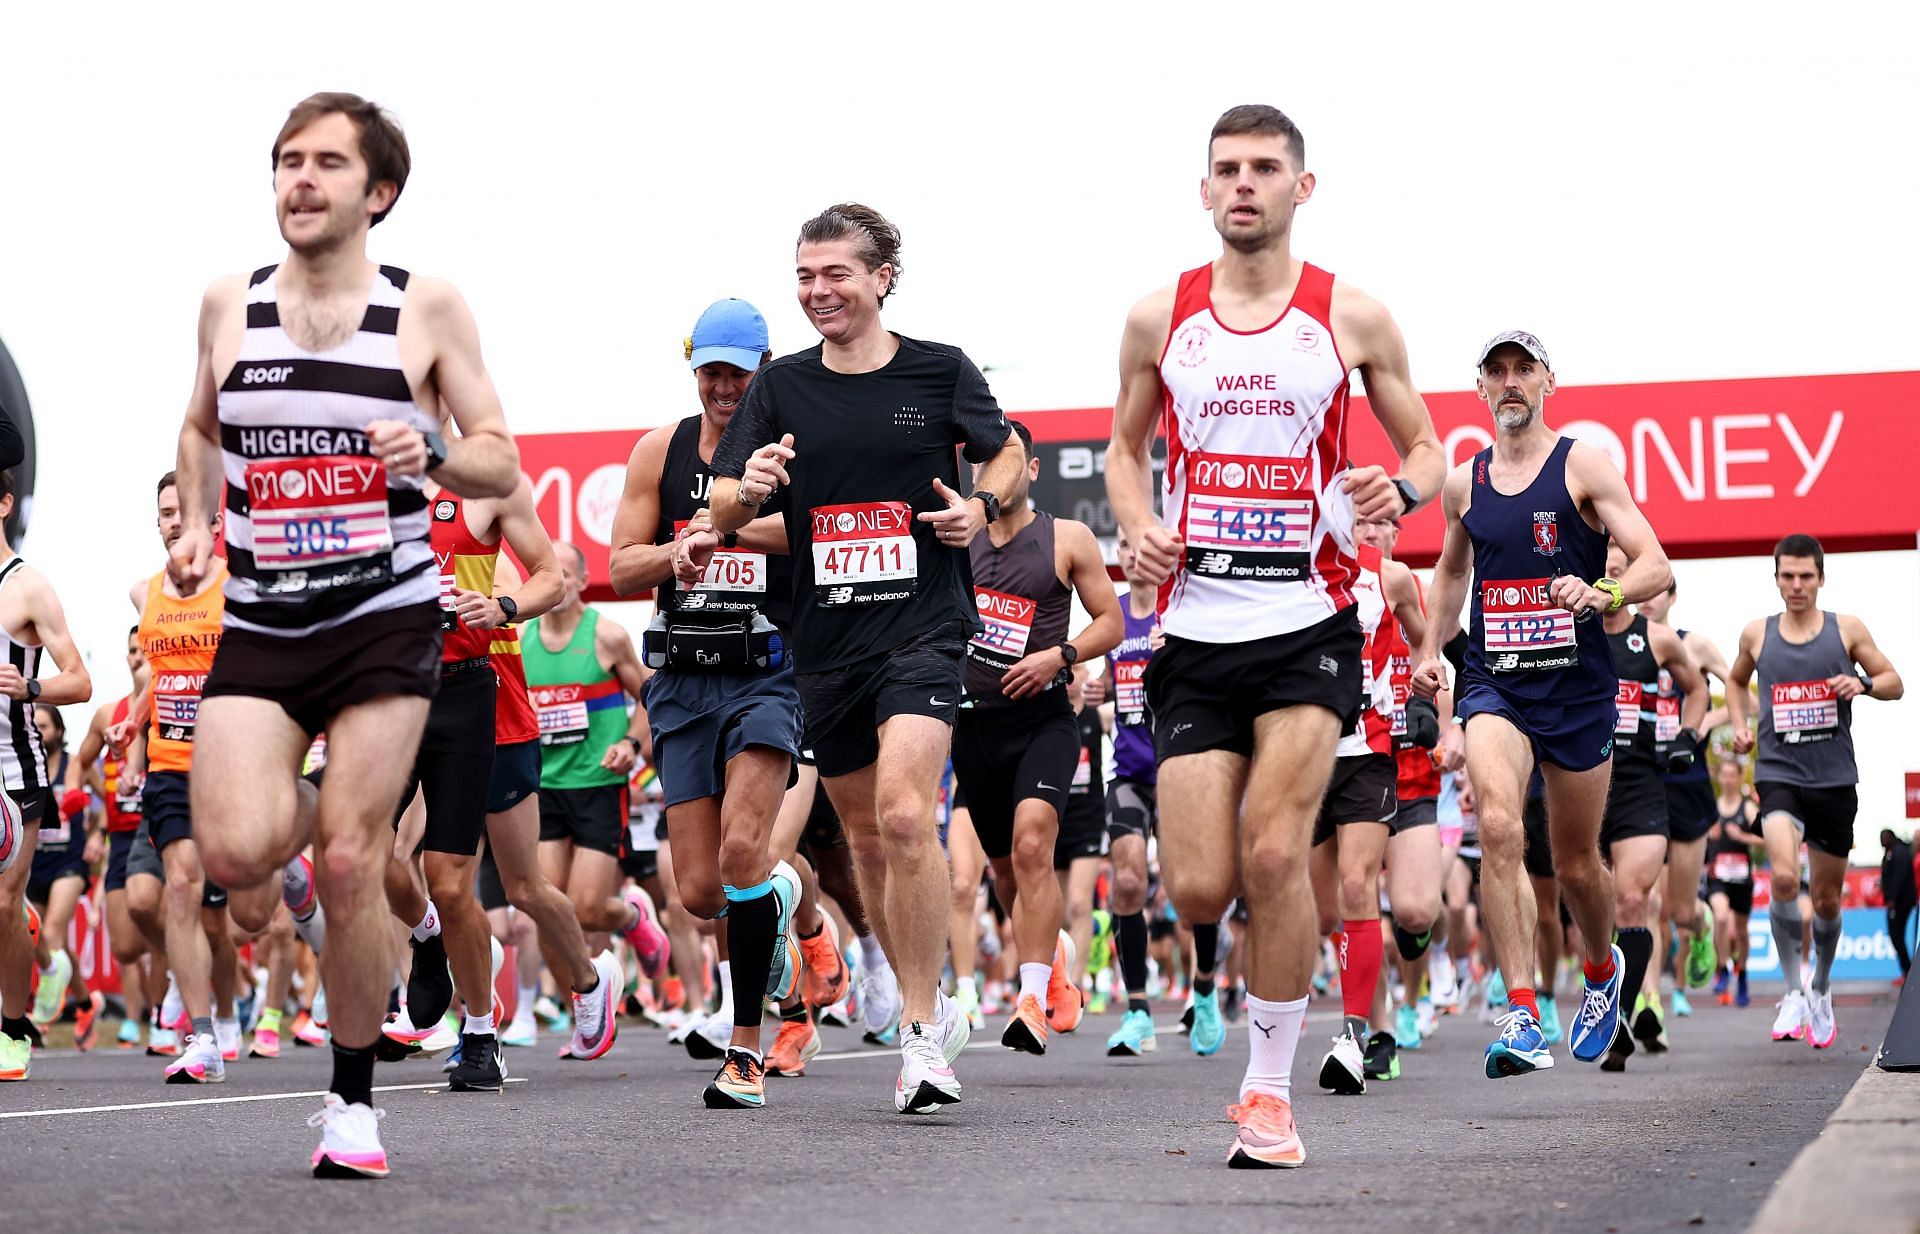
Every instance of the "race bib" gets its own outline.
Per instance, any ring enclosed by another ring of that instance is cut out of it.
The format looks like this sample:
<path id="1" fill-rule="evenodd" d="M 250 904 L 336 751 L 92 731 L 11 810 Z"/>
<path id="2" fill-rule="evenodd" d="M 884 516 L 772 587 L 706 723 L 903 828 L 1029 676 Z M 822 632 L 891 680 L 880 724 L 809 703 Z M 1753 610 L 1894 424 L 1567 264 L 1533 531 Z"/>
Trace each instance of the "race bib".
<path id="1" fill-rule="evenodd" d="M 386 470 L 376 459 L 356 454 L 250 461 L 245 469 L 255 568 L 264 573 L 259 585 L 268 594 L 296 594 L 390 582 L 393 536 L 388 514 Z"/>
<path id="2" fill-rule="evenodd" d="M 188 742 L 193 740 L 198 705 L 208 674 L 203 672 L 163 672 L 154 680 L 153 712 L 152 726 L 162 740 Z"/>
<path id="3" fill-rule="evenodd" d="M 690 588 L 676 579 L 675 589 L 683 592 L 732 593 L 762 597 L 766 594 L 768 573 L 766 554 L 752 550 L 723 548 L 716 551 L 700 581 Z M 676 537 L 688 526 L 687 520 L 679 520 L 673 525 Z M 711 600 L 706 607 L 728 607 L 724 603 L 716 605 Z"/>
<path id="4" fill-rule="evenodd" d="M 1494 672 L 1557 670 L 1571 667 L 1578 662 L 1574 614 L 1553 604 L 1549 594 L 1551 578 L 1520 580 L 1486 580 L 1481 585 L 1483 638 L 1487 667 Z"/>
<path id="5" fill-rule="evenodd" d="M 1795 682 L 1776 682 L 1771 687 L 1771 720 L 1776 737 L 1787 744 L 1800 744 L 1833 740 L 1837 734 L 1839 719 L 1838 700 L 1831 686 L 1824 680 Z"/>
<path id="6" fill-rule="evenodd" d="M 1115 723 L 1125 727 L 1138 727 L 1147 724 L 1144 676 L 1147 665 L 1145 661 L 1111 661 L 1115 709 Z"/>
<path id="7" fill-rule="evenodd" d="M 1080 748 L 1078 762 L 1070 784 L 1070 794 L 1084 794 L 1090 792 L 1091 782 L 1091 759 L 1089 749 L 1083 744 Z"/>
<path id="8" fill-rule="evenodd" d="M 584 687 L 575 684 L 533 687 L 528 692 L 534 705 L 542 746 L 566 746 L 584 741 L 588 734 L 589 719 Z"/>
<path id="9" fill-rule="evenodd" d="M 1717 854 L 1713 863 L 1711 877 L 1717 881 L 1733 883 L 1743 883 L 1751 880 L 1751 858 L 1745 853 L 1728 851 Z"/>
<path id="10" fill-rule="evenodd" d="M 1297 583 L 1308 577 L 1310 566 L 1309 542 L 1316 504 L 1312 487 L 1313 461 L 1309 458 L 1198 454 L 1189 456 L 1186 479 L 1187 497 L 1184 519 L 1187 570 L 1199 576 Z"/>
<path id="11" fill-rule="evenodd" d="M 898 601 L 912 596 L 917 572 L 917 546 L 912 534 L 912 509 L 905 501 L 814 507 L 810 512 L 812 538 L 813 580 L 817 605 L 828 607 Z"/>
<path id="12" fill-rule="evenodd" d="M 1655 735 L 1658 742 L 1669 743 L 1678 735 L 1681 725 L 1681 697 L 1675 693 L 1670 673 L 1664 667 L 1660 672 L 1660 691 L 1655 703 Z"/>
<path id="13" fill-rule="evenodd" d="M 1410 656 L 1396 653 L 1391 658 L 1390 669 L 1393 697 L 1393 712 L 1391 726 L 1391 737 L 1404 740 L 1407 734 L 1407 720 L 1406 709 L 1410 696 L 1411 661 Z"/>
<path id="14" fill-rule="evenodd" d="M 984 628 L 970 641 L 968 653 L 971 658 L 1002 669 L 1010 667 L 1026 654 L 1037 603 L 1030 599 L 986 588 L 975 588 L 975 603 Z"/>
<path id="15" fill-rule="evenodd" d="M 1643 683 L 1635 681 L 1620 680 L 1617 684 L 1616 701 L 1617 715 L 1615 732 L 1617 744 L 1632 745 L 1632 739 L 1639 729 L 1644 691 Z"/>

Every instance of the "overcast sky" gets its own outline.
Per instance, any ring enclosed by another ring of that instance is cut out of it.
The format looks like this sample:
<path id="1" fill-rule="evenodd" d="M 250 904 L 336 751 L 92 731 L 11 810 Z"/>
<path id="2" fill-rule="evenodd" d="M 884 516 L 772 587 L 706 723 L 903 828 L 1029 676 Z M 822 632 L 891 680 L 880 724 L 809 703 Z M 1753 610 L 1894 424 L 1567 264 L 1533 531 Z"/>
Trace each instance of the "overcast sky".
<path id="1" fill-rule="evenodd" d="M 413 143 L 414 173 L 391 219 L 371 234 L 376 259 L 455 280 L 472 304 L 511 425 L 521 432 L 653 426 L 694 410 L 680 341 L 709 300 L 740 294 L 766 310 L 779 352 L 815 342 L 792 297 L 791 250 L 799 221 L 839 199 L 870 202 L 904 229 L 904 278 L 886 317 L 896 330 L 964 345 L 1013 411 L 1108 404 L 1118 335 L 1128 304 L 1218 248 L 1197 196 L 1208 126 L 1230 104 L 1271 101 L 1301 124 L 1320 188 L 1298 216 L 1295 250 L 1383 299 L 1400 319 L 1422 389 L 1465 389 L 1476 344 L 1498 329 L 1522 324 L 1548 341 L 1563 385 L 1920 368 L 1912 295 L 1920 275 L 1911 222 L 1920 184 L 1907 129 L 1920 109 L 1914 6 L 1368 6 L 1014 5 L 440 6 L 344 3 L 305 8 L 219 2 L 191 7 L 15 6 L 0 59 L 0 333 L 24 373 L 41 436 L 40 492 L 28 551 L 54 580 L 98 669 L 99 698 L 122 691 L 126 584 L 157 566 L 151 484 L 168 466 L 192 372 L 196 304 L 211 277 L 277 261 L 268 149 L 288 106 L 313 89 L 354 89 L 394 109 Z M 1920 686 L 1920 563 L 1897 553 L 1836 560 L 1833 602 L 1860 611 Z M 1776 606 L 1764 563 L 1684 564 L 1685 614 L 1731 648 L 1740 621 Z M 1920 764 L 1893 736 L 1906 704 L 1862 708 L 1863 802 L 1876 819 L 1900 813 L 1899 770 Z"/>

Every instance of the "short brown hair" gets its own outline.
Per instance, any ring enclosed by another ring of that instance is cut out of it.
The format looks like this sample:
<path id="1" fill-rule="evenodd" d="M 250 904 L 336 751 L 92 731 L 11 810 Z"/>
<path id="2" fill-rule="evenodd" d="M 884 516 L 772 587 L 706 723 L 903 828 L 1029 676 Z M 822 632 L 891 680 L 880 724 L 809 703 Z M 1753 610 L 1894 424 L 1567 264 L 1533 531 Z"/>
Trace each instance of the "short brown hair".
<path id="1" fill-rule="evenodd" d="M 892 276 L 881 302 L 897 290 L 903 269 L 900 258 L 901 236 L 900 230 L 875 209 L 856 203 L 842 203 L 830 207 L 803 224 L 797 244 L 823 243 L 844 239 L 854 240 L 856 253 L 870 271 L 876 271 L 883 265 L 892 266 Z"/>
<path id="2" fill-rule="evenodd" d="M 338 113 L 346 116 L 356 125 L 361 156 L 368 166 L 367 193 L 382 181 L 395 184 L 395 197 L 386 210 L 372 217 L 369 225 L 377 225 L 390 211 L 404 188 L 410 169 L 410 151 L 403 131 L 391 115 L 378 105 L 356 94 L 345 92 L 318 92 L 303 100 L 292 108 L 273 144 L 271 165 L 277 169 L 282 146 L 294 134 L 327 115 Z"/>
<path id="3" fill-rule="evenodd" d="M 156 487 L 156 498 L 168 487 L 177 487 L 177 472 L 169 469 L 160 479 Z"/>
<path id="4" fill-rule="evenodd" d="M 1229 109 L 1220 116 L 1210 132 L 1208 155 L 1210 162 L 1212 141 L 1222 136 L 1251 134 L 1286 138 L 1297 171 L 1305 170 L 1305 154 L 1304 137 L 1297 125 L 1279 109 L 1263 104 L 1243 104 Z"/>

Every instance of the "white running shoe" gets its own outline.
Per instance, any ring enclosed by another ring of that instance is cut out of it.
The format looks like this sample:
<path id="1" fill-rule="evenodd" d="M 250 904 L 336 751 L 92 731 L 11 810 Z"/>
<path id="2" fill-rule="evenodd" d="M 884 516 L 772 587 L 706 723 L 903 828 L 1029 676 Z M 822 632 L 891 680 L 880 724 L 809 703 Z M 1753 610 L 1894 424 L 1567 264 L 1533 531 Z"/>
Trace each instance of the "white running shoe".
<path id="1" fill-rule="evenodd" d="M 208 1084 L 225 1082 L 224 1063 L 218 1043 L 212 1035 L 202 1033 L 189 1036 L 180 1055 L 165 1068 L 164 1082 L 168 1084 Z"/>
<path id="2" fill-rule="evenodd" d="M 1808 1042 L 1814 1049 L 1825 1049 L 1831 1047 L 1837 1035 L 1831 992 L 1823 993 L 1812 993 L 1807 999 L 1809 1009 L 1808 1024 L 1805 1035 Z"/>
<path id="3" fill-rule="evenodd" d="M 1799 989 L 1790 990 L 1779 1002 L 1777 1015 L 1772 1027 L 1771 1036 L 1774 1041 L 1801 1040 L 1807 1036 L 1810 1013 L 1806 996 Z"/>
<path id="4" fill-rule="evenodd" d="M 583 1060 L 599 1059 L 612 1047 L 617 1031 L 617 1002 L 624 987 L 624 973 L 611 950 L 601 952 L 593 961 L 598 977 L 598 984 L 590 994 L 573 994 L 574 1032 L 571 1042 L 559 1057 Z"/>
<path id="5" fill-rule="evenodd" d="M 309 1118 L 308 1125 L 322 1130 L 321 1142 L 310 1159 L 315 1178 L 383 1178 L 390 1173 L 376 1125 L 386 1112 L 360 1103 L 348 1104 L 336 1094 L 328 1093 L 325 1098 L 322 1110 Z"/>
<path id="6" fill-rule="evenodd" d="M 966 1048 L 971 1036 L 971 1026 L 969 1017 L 958 1002 L 942 992 L 937 992 L 936 1001 L 938 1033 L 942 1046 L 942 1052 L 949 1067 Z"/>
<path id="7" fill-rule="evenodd" d="M 243 1033 L 239 1019 L 224 1020 L 216 1017 L 214 1021 L 215 1040 L 224 1061 L 237 1061 L 241 1050 Z"/>
<path id="8" fill-rule="evenodd" d="M 732 1006 L 723 1004 L 719 1009 L 699 1023 L 683 1040 L 688 1054 L 695 1059 L 710 1060 L 724 1057 L 731 1042 L 734 1015 Z"/>
<path id="9" fill-rule="evenodd" d="M 1321 1086 L 1332 1092 L 1347 1095 L 1359 1095 L 1365 1093 L 1365 1072 L 1363 1051 L 1352 1029 L 1345 1029 L 1333 1039 L 1333 1047 L 1323 1061 L 1320 1076 Z"/>
<path id="10" fill-rule="evenodd" d="M 899 1028 L 900 998 L 896 977 L 888 964 L 874 971 L 862 965 L 860 973 L 859 1000 L 865 1029 L 864 1040 L 874 1044 L 890 1044 Z"/>
<path id="11" fill-rule="evenodd" d="M 1434 1003 L 1428 999 L 1420 999 L 1416 1004 L 1416 1021 L 1419 1034 L 1423 1039 L 1432 1036 L 1437 1030 L 1439 1019 Z"/>
<path id="12" fill-rule="evenodd" d="M 184 1005 L 178 990 L 177 983 L 170 976 L 168 987 L 161 1006 L 161 1023 L 163 1027 L 178 1030 L 182 1027 L 180 1023 L 186 1016 Z"/>
<path id="13" fill-rule="evenodd" d="M 844 1028 L 850 1028 L 853 1022 L 846 997 L 820 1010 L 818 1023 Z"/>
<path id="14" fill-rule="evenodd" d="M 930 1026 L 917 1022 L 900 1027 L 902 1066 L 896 1082 L 895 1107 L 898 1112 L 917 1114 L 933 1113 L 944 1105 L 956 1103 L 961 1099 L 961 1087 L 945 1056 L 938 1025 Z"/>
<path id="15" fill-rule="evenodd" d="M 1436 952 L 1430 952 L 1428 969 L 1431 1000 L 1436 1008 L 1447 1009 L 1456 1005 L 1459 1000 L 1459 983 L 1451 958 Z"/>

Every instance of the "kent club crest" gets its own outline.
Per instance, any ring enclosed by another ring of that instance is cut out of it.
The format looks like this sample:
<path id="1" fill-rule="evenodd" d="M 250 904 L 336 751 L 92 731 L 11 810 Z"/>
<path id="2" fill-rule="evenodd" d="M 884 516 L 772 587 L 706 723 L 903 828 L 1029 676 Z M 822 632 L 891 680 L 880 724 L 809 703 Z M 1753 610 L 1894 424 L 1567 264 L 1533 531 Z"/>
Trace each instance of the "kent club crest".
<path id="1" fill-rule="evenodd" d="M 1559 550 L 1557 532 L 1556 511 L 1535 511 L 1532 526 L 1534 551 L 1544 556 L 1553 556 Z"/>

